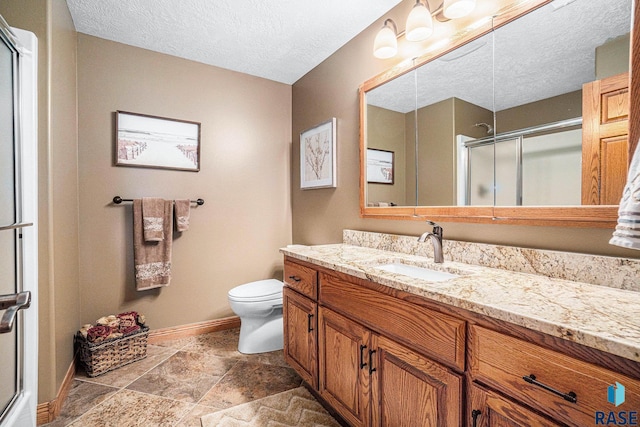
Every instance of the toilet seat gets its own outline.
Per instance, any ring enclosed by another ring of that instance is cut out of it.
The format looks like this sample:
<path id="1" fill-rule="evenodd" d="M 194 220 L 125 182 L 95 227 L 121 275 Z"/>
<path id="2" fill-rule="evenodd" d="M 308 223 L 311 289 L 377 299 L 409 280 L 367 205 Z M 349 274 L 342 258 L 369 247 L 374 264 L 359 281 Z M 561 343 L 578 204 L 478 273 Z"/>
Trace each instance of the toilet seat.
<path id="1" fill-rule="evenodd" d="M 228 292 L 228 296 L 229 300 L 240 302 L 253 302 L 275 300 L 282 299 L 282 294 L 283 282 L 275 279 L 267 279 L 248 283 L 235 287 Z"/>

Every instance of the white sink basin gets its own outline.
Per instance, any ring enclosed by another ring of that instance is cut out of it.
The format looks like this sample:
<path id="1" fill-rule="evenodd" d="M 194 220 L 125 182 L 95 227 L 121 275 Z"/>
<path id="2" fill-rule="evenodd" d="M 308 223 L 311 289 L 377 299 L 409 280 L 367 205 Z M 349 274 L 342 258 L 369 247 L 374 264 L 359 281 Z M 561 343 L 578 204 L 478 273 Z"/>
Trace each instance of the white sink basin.
<path id="1" fill-rule="evenodd" d="M 458 275 L 446 272 L 434 270 L 426 268 L 396 262 L 377 266 L 374 268 L 393 273 L 434 282 L 446 281 L 455 278 L 459 277 Z"/>

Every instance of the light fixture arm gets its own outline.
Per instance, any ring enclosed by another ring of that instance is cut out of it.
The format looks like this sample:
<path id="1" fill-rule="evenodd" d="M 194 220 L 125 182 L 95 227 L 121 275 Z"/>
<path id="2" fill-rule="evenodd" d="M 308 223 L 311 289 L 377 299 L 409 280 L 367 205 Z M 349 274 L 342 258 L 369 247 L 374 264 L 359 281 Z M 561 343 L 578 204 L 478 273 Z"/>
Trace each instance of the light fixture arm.
<path id="1" fill-rule="evenodd" d="M 383 28 L 385 26 L 392 26 L 393 30 L 396 35 L 398 35 L 397 26 L 394 20 L 390 18 L 386 18 L 383 24 Z"/>

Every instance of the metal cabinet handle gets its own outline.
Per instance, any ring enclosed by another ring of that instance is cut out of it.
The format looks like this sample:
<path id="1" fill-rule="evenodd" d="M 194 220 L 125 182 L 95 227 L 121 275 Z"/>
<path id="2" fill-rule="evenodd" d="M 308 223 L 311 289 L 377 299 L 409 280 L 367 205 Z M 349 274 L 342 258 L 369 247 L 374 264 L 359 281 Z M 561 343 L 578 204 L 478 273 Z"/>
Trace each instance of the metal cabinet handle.
<path id="1" fill-rule="evenodd" d="M 29 308 L 31 300 L 31 295 L 30 291 L 25 291 L 20 293 L 0 296 L 0 310 L 6 310 L 0 321 L 0 333 L 7 333 L 12 330 L 16 315 L 19 310 Z"/>
<path id="2" fill-rule="evenodd" d="M 302 279 L 294 275 L 290 276 L 289 275 L 289 279 L 290 279 L 296 282 L 300 282 Z"/>
<path id="3" fill-rule="evenodd" d="M 312 332 L 314 329 L 312 325 L 312 320 L 314 316 L 314 314 L 308 314 L 308 332 Z"/>
<path id="4" fill-rule="evenodd" d="M 373 354 L 377 353 L 376 352 L 376 350 L 369 350 L 369 374 L 371 374 L 376 371 L 376 368 L 373 367 Z"/>
<path id="5" fill-rule="evenodd" d="M 536 380 L 536 376 L 532 374 L 528 376 L 523 376 L 523 380 L 527 382 L 540 387 L 554 394 L 555 394 L 572 403 L 577 403 L 577 397 L 576 393 L 572 392 L 564 393 L 553 388 Z"/>
<path id="6" fill-rule="evenodd" d="M 476 409 L 475 409 L 471 411 L 472 421 L 472 427 L 477 427 L 477 422 L 478 418 L 481 414 L 481 411 Z"/>
<path id="7" fill-rule="evenodd" d="M 368 347 L 365 345 L 360 345 L 360 369 L 366 368 L 367 364 L 364 360 L 364 350 Z"/>

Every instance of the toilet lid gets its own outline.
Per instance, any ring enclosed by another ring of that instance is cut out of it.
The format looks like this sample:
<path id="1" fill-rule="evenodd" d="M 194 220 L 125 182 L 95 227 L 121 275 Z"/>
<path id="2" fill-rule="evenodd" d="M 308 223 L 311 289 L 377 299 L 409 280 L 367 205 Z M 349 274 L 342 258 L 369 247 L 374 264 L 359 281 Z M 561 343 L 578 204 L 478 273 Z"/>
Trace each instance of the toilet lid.
<path id="1" fill-rule="evenodd" d="M 237 300 L 266 300 L 280 298 L 282 297 L 283 282 L 275 279 L 268 279 L 257 281 L 238 286 L 230 290 L 228 294 L 229 298 Z"/>

